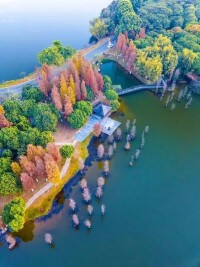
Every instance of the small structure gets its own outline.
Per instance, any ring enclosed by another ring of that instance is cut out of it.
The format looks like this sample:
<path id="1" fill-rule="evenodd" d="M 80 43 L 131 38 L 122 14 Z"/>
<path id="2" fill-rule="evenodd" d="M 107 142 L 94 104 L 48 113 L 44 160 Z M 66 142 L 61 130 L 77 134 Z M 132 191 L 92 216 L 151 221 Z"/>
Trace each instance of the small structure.
<path id="1" fill-rule="evenodd" d="M 96 105 L 95 105 L 93 109 L 93 113 L 90 117 L 88 121 L 85 126 L 84 126 L 76 133 L 74 138 L 79 142 L 83 142 L 87 137 L 93 130 L 95 124 L 100 123 L 102 127 L 102 132 L 109 135 L 109 136 L 118 128 L 121 123 L 110 118 L 112 108 L 111 107 L 100 102 Z"/>
<path id="2" fill-rule="evenodd" d="M 111 135 L 112 135 L 114 131 L 118 128 L 121 123 L 110 118 L 112 108 L 109 106 L 102 103 L 99 103 L 94 107 L 93 112 L 93 113 L 97 116 L 101 118 L 101 122 L 100 123 L 102 127 L 102 132 L 110 136 Z"/>
<path id="3" fill-rule="evenodd" d="M 111 107 L 100 102 L 100 103 L 97 104 L 93 109 L 93 114 L 101 118 L 102 120 L 104 117 L 108 117 L 111 113 L 111 109 L 112 109 Z"/>

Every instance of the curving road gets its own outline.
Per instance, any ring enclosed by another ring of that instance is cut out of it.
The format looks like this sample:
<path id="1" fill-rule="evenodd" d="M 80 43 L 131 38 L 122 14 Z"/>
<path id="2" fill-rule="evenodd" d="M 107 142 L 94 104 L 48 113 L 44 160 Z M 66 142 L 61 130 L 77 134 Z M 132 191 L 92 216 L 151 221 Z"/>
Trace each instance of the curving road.
<path id="1" fill-rule="evenodd" d="M 32 85 L 36 84 L 36 78 L 32 79 L 31 79 L 28 81 L 15 85 L 3 88 L 0 89 L 0 94 L 3 93 L 17 93 L 15 94 L 21 93 L 21 91 L 24 85 L 28 85 L 28 84 Z M 101 44 L 97 47 L 92 50 L 84 55 L 85 59 L 89 61 L 92 61 L 94 57 L 100 55 L 108 50 L 108 41 L 105 42 Z M 62 70 L 67 67 L 69 63 L 67 63 L 60 67 L 56 68 L 55 71 L 57 73 L 58 73 Z M 115 42 L 115 39 L 112 39 L 113 42 Z"/>

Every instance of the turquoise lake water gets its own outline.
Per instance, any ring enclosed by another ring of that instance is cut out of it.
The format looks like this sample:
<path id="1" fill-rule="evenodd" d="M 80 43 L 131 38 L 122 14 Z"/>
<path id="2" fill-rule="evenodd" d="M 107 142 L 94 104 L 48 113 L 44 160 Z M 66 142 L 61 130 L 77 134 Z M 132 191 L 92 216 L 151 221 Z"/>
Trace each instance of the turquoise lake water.
<path id="1" fill-rule="evenodd" d="M 79 184 L 75 184 L 72 188 L 62 192 L 49 215 L 42 220 L 26 225 L 26 233 L 20 241 L 19 247 L 10 252 L 6 247 L 0 248 L 0 267 L 41 267 L 45 266 L 90 267 L 200 267 L 200 166 L 199 162 L 200 156 L 200 98 L 195 96 L 191 108 L 184 110 L 184 102 L 177 103 L 177 107 L 173 112 L 163 107 L 164 102 L 159 100 L 157 96 L 149 92 L 143 92 L 121 97 L 121 110 L 125 116 L 116 113 L 113 117 L 121 122 L 123 128 L 127 119 L 137 119 L 137 137 L 128 152 L 124 150 L 125 138 L 119 145 L 110 166 L 110 176 L 107 178 L 103 198 L 99 203 L 93 196 L 94 214 L 92 221 L 92 228 L 89 232 L 82 223 L 87 218 L 86 207 L 82 200 Z M 126 75 L 113 63 L 106 63 L 102 68 L 102 72 L 111 76 L 115 84 L 121 83 L 123 88 L 127 87 L 138 82 Z M 85 175 L 91 192 L 94 193 L 97 178 L 102 174 L 102 165 L 94 160 Z M 139 146 L 141 133 L 146 125 L 151 126 L 140 158 L 133 167 L 128 166 L 131 156 Z M 79 230 L 75 230 L 72 226 L 70 212 L 68 206 L 70 196 L 77 201 L 79 208 L 78 214 L 81 221 L 81 226 Z M 44 241 L 44 235 L 48 231 L 54 236 L 55 248 L 50 248 Z M 102 218 L 99 207 L 102 202 L 106 205 L 106 216 Z"/>

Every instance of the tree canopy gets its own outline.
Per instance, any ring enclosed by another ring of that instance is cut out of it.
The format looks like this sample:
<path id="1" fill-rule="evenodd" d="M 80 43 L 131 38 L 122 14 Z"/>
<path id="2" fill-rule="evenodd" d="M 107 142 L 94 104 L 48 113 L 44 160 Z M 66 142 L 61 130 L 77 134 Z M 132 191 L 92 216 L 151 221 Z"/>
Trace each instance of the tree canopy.
<path id="1" fill-rule="evenodd" d="M 58 66 L 64 63 L 64 61 L 68 59 L 74 55 L 76 51 L 70 46 L 68 46 L 64 47 L 61 43 L 60 41 L 54 41 L 52 45 L 50 47 L 46 48 L 40 52 L 38 54 L 38 62 L 41 64 L 55 65 Z"/>
<path id="2" fill-rule="evenodd" d="M 74 147 L 71 145 L 65 145 L 61 147 L 60 150 L 61 156 L 66 159 L 66 158 L 70 158 L 74 152 Z"/>
<path id="3" fill-rule="evenodd" d="M 18 197 L 19 198 L 16 198 L 6 205 L 4 207 L 2 215 L 2 220 L 3 218 L 4 223 L 8 225 L 12 231 L 16 232 L 23 228 L 25 221 L 25 202 L 22 198 Z"/>

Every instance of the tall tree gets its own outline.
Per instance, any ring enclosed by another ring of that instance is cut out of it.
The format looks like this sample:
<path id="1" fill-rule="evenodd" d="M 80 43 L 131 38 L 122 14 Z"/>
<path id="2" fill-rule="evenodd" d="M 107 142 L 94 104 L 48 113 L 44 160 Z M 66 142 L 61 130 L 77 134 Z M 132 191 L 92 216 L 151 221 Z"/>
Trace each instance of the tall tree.
<path id="1" fill-rule="evenodd" d="M 42 91 L 45 96 L 49 96 L 47 95 L 51 92 L 52 80 L 52 68 L 46 64 L 45 64 L 41 67 L 40 71 L 38 68 L 36 72 L 37 76 L 37 81 L 39 85 L 40 90 Z"/>
<path id="2" fill-rule="evenodd" d="M 42 158 L 38 156 L 35 157 L 36 167 L 36 174 L 38 178 L 43 178 L 47 177 L 45 166 L 45 164 L 43 158 Z"/>
<path id="3" fill-rule="evenodd" d="M 60 178 L 60 172 L 58 166 L 56 162 L 52 156 L 53 155 L 47 154 L 46 153 L 44 159 L 45 163 L 45 167 L 48 179 L 52 181 L 54 183 L 55 183 L 59 182 Z"/>
<path id="4" fill-rule="evenodd" d="M 81 85 L 81 98 L 82 100 L 86 100 L 87 98 L 87 92 L 85 84 L 85 82 L 86 81 L 82 80 Z"/>
<path id="5" fill-rule="evenodd" d="M 94 72 L 96 80 L 98 86 L 98 90 L 101 91 L 103 90 L 104 83 L 102 75 L 96 70 Z"/>
<path id="6" fill-rule="evenodd" d="M 122 51 L 122 47 L 123 47 L 125 43 L 126 45 L 126 36 L 122 33 L 120 33 L 118 37 L 117 41 L 116 50 L 117 48 L 118 52 L 121 52 Z"/>
<path id="7" fill-rule="evenodd" d="M 27 172 L 29 176 L 33 177 L 35 176 L 36 168 L 35 164 L 33 162 L 29 161 L 27 157 L 25 156 L 21 156 L 20 159 L 20 164 L 24 172 Z"/>
<path id="8" fill-rule="evenodd" d="M 33 190 L 35 187 L 35 182 L 32 177 L 28 175 L 28 174 L 24 172 L 25 173 L 22 173 L 20 177 L 22 184 L 24 190 L 27 191 Z"/>
<path id="9" fill-rule="evenodd" d="M 91 65 L 92 64 L 90 64 L 87 70 L 86 79 L 86 85 L 88 85 L 92 90 L 95 95 L 99 94 L 98 93 L 98 86 L 94 73 L 93 69 Z"/>
<path id="10" fill-rule="evenodd" d="M 57 163 L 59 163 L 61 159 L 60 151 L 57 146 L 53 143 L 49 143 L 46 148 L 46 150 L 48 154 L 52 155 L 52 156 L 56 162 Z"/>
<path id="11" fill-rule="evenodd" d="M 73 106 L 69 97 L 67 96 L 69 95 L 65 95 L 64 106 L 64 112 L 65 118 L 71 114 L 72 114 L 73 110 Z"/>
<path id="12" fill-rule="evenodd" d="M 60 94 L 58 89 L 54 83 L 52 90 L 52 93 L 51 94 L 52 100 L 55 106 L 58 110 L 60 113 L 62 110 L 62 102 Z"/>
<path id="13" fill-rule="evenodd" d="M 65 96 L 68 92 L 68 90 L 65 78 L 63 74 L 64 73 L 61 73 L 60 78 L 60 95 L 62 100 L 64 101 L 64 98 Z"/>
<path id="14" fill-rule="evenodd" d="M 143 27 L 140 29 L 139 36 L 141 39 L 145 39 L 146 35 L 145 28 Z"/>

